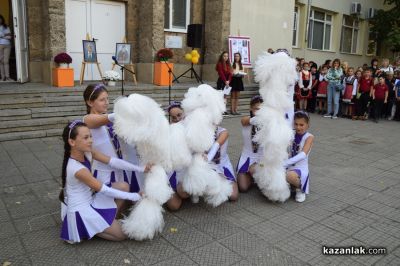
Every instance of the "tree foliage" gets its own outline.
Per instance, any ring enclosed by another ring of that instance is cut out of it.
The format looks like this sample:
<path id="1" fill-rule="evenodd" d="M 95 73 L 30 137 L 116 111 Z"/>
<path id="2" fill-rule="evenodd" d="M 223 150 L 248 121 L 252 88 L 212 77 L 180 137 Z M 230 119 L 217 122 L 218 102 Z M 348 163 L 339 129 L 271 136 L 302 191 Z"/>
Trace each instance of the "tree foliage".
<path id="1" fill-rule="evenodd" d="M 379 10 L 375 16 L 370 22 L 372 25 L 371 30 L 374 34 L 374 38 L 376 42 L 385 41 L 394 53 L 400 51 L 400 0 L 383 0 L 384 4 L 390 7 L 388 10 Z"/>

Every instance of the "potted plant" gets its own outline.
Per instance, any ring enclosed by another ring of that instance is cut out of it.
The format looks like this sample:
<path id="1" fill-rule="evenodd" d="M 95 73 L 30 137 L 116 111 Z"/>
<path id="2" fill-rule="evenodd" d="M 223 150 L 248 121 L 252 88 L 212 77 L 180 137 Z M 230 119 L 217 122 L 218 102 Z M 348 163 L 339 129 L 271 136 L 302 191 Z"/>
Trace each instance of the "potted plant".
<path id="1" fill-rule="evenodd" d="M 72 58 L 66 53 L 60 53 L 55 56 L 54 61 L 60 68 L 69 68 L 69 64 L 73 63 L 72 62 Z"/>
<path id="2" fill-rule="evenodd" d="M 173 53 L 172 49 L 164 48 L 157 51 L 156 56 L 158 62 L 155 62 L 154 67 L 154 78 L 153 83 L 160 86 L 165 86 L 169 85 L 170 80 L 169 73 L 169 67 L 172 71 L 174 66 L 174 64 L 173 63 L 169 63 L 168 60 L 173 57 Z M 172 79 L 171 82 L 172 84 Z"/>
<path id="3" fill-rule="evenodd" d="M 120 74 L 118 72 L 111 70 L 107 71 L 106 71 L 103 77 L 103 80 L 106 81 L 107 85 L 110 86 L 114 86 L 116 85 L 116 81 L 119 81 L 121 78 Z"/>
<path id="4" fill-rule="evenodd" d="M 72 58 L 68 54 L 63 52 L 58 54 L 54 57 L 54 61 L 58 67 L 54 67 L 52 72 L 53 84 L 54 86 L 61 87 L 73 87 L 74 85 L 74 73 L 73 68 L 69 68 L 69 64 L 73 63 L 72 62 Z"/>

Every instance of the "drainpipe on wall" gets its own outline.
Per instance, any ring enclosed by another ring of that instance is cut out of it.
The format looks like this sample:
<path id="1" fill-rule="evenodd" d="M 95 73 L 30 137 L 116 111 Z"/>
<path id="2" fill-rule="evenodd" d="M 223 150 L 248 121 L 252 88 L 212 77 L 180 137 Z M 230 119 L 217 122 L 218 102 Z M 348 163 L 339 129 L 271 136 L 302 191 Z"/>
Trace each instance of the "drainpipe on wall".
<path id="1" fill-rule="evenodd" d="M 206 12 L 206 0 L 203 0 L 203 7 L 202 22 L 203 26 L 202 39 L 202 45 L 200 53 L 202 55 L 201 58 L 200 76 L 201 80 L 203 79 L 203 70 L 205 59 L 205 30 Z"/>
<path id="2" fill-rule="evenodd" d="M 312 1 L 313 0 L 308 0 L 307 6 L 306 23 L 306 30 L 305 39 L 306 47 L 308 46 L 308 42 L 309 28 L 309 20 L 310 12 Z M 304 50 L 304 53 L 303 58 L 305 58 L 305 55 L 306 49 L 302 49 Z"/>

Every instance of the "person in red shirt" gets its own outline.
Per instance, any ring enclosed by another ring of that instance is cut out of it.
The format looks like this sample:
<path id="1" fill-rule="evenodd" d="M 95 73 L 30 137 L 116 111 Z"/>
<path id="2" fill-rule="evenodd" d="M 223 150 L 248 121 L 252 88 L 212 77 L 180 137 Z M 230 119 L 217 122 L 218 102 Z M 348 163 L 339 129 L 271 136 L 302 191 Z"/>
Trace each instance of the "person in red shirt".
<path id="1" fill-rule="evenodd" d="M 226 86 L 230 86 L 230 83 L 232 79 L 232 70 L 231 65 L 229 59 L 228 52 L 224 51 L 225 52 L 222 52 L 216 65 L 216 71 L 218 72 L 217 89 L 219 90 L 223 90 Z M 227 95 L 224 95 L 224 100 L 226 104 Z M 229 113 L 225 112 L 224 114 L 225 116 Z"/>
<path id="2" fill-rule="evenodd" d="M 368 107 L 367 107 L 370 100 L 371 94 L 373 87 L 373 79 L 371 76 L 371 72 L 369 69 L 364 71 L 363 77 L 361 79 L 359 84 L 358 93 L 362 93 L 361 94 L 358 100 L 357 113 L 357 117 L 354 118 L 357 119 L 366 120 Z"/>
<path id="3" fill-rule="evenodd" d="M 388 93 L 388 87 L 386 84 L 384 76 L 380 76 L 378 80 L 380 82 L 374 86 L 372 92 L 372 98 L 373 100 L 375 113 L 374 122 L 378 123 L 378 121 L 381 117 L 383 105 L 387 103 Z"/>

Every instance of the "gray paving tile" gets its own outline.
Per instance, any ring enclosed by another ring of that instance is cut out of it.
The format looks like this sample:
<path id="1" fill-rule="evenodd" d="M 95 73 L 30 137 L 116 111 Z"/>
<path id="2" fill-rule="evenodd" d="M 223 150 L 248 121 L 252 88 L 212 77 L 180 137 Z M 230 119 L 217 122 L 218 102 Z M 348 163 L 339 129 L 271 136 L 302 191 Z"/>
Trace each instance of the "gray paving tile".
<path id="1" fill-rule="evenodd" d="M 14 228 L 13 224 L 9 222 L 4 222 L 0 223 L 0 241 L 5 238 L 9 238 L 9 237 L 17 235 L 17 233 L 15 229 Z"/>
<path id="2" fill-rule="evenodd" d="M 0 263 L 2 263 L 2 265 L 6 265 L 8 264 L 6 263 L 11 263 L 7 265 L 11 265 L 25 266 L 32 265 L 31 261 L 30 261 L 29 257 L 28 257 L 24 255 L 19 255 L 21 256 L 18 256 L 6 258 L 4 260 L 0 260 Z"/>
<path id="3" fill-rule="evenodd" d="M 239 210 L 228 214 L 223 215 L 222 218 L 227 220 L 233 224 L 239 227 L 243 228 L 247 228 L 251 226 L 259 223 L 263 221 L 264 219 L 246 210 L 242 209 Z"/>
<path id="4" fill-rule="evenodd" d="M 113 242 L 102 239 L 98 237 L 94 237 L 89 241 L 83 241 L 77 245 L 76 244 L 77 249 L 76 249 L 79 256 L 86 259 L 84 260 L 88 262 L 89 262 L 97 260 L 98 257 L 108 252 L 118 250 L 123 248 L 124 247 L 122 243 L 120 242 Z"/>
<path id="5" fill-rule="evenodd" d="M 164 261 L 155 264 L 155 266 L 172 266 L 170 265 L 179 266 L 183 266 L 200 265 L 193 261 L 187 256 L 183 254 L 179 254 L 181 255 L 175 256 L 173 257 Z"/>
<path id="6" fill-rule="evenodd" d="M 201 222 L 205 220 L 215 219 L 216 215 L 212 213 L 197 205 L 195 205 L 190 208 L 180 210 L 173 215 L 177 216 L 185 222 L 191 224 L 195 224 Z"/>
<path id="7" fill-rule="evenodd" d="M 314 221 L 320 221 L 332 215 L 334 213 L 320 208 L 315 208 L 314 206 L 304 205 L 299 206 L 297 203 L 298 208 L 294 209 L 293 212 L 294 213 L 301 216 L 311 220 Z"/>
<path id="8" fill-rule="evenodd" d="M 61 239 L 59 238 L 60 234 L 60 228 L 56 227 L 52 227 L 39 231 L 28 233 L 21 236 L 24 245 L 28 252 L 30 252 L 38 250 L 57 246 L 61 246 L 65 245 Z"/>
<path id="9" fill-rule="evenodd" d="M 195 224 L 194 227 L 198 229 L 200 231 L 209 235 L 210 236 L 214 239 L 219 239 L 224 238 L 230 235 L 234 234 L 240 230 L 242 230 L 240 228 L 236 226 L 228 220 L 224 219 L 216 219 L 218 220 L 206 221 Z"/>
<path id="10" fill-rule="evenodd" d="M 299 266 L 310 265 L 293 256 L 275 247 L 267 247 L 266 249 L 260 252 L 255 253 L 252 257 L 246 259 L 250 261 L 255 265 L 292 265 Z"/>
<path id="11" fill-rule="evenodd" d="M 319 222 L 321 223 L 321 224 L 331 228 L 342 233 L 350 236 L 364 228 L 364 225 L 356 221 L 354 221 L 348 218 L 335 214 Z"/>
<path id="12" fill-rule="evenodd" d="M 269 244 L 273 244 L 285 239 L 291 236 L 297 230 L 295 229 L 286 228 L 284 227 L 276 224 L 270 221 L 267 221 L 260 223 L 245 230 L 247 231 L 258 236 L 263 239 Z"/>
<path id="13" fill-rule="evenodd" d="M 321 246 L 320 244 L 298 234 L 295 234 L 290 237 L 282 241 L 280 241 L 276 244 L 280 249 L 297 258 L 303 261 L 308 262 L 316 257 L 321 254 Z"/>
<path id="14" fill-rule="evenodd" d="M 273 203 L 269 201 L 265 201 L 263 202 L 257 202 L 245 208 L 248 211 L 264 219 L 271 219 L 275 217 L 283 214 L 287 212 L 288 211 L 280 207 L 281 204 L 277 203 Z"/>
<path id="15" fill-rule="evenodd" d="M 13 257 L 24 254 L 25 252 L 24 248 L 18 237 L 12 236 L 12 237 L 1 239 L 1 243 L 5 243 L 1 245 L 0 252 L 0 257 L 1 261 L 7 261 Z"/>
<path id="16" fill-rule="evenodd" d="M 387 248 L 387 251 L 390 252 L 396 248 L 399 245 L 400 241 L 399 239 L 383 232 L 374 228 L 370 227 L 367 227 L 353 235 L 353 238 L 377 247 L 383 247 Z"/>
<path id="17" fill-rule="evenodd" d="M 395 256 L 391 254 L 389 254 L 385 256 L 373 265 L 377 266 L 396 266 L 400 265 L 400 258 Z"/>
<path id="18" fill-rule="evenodd" d="M 77 255 L 76 248 L 72 246 L 67 246 L 70 244 L 64 244 L 60 246 L 50 247 L 33 252 L 29 255 L 33 265 L 85 265 L 82 258 Z"/>
<path id="19" fill-rule="evenodd" d="M 209 236 L 192 227 L 188 227 L 182 229 L 175 233 L 165 234 L 163 234 L 164 238 L 174 246 L 178 248 L 179 250 L 183 251 L 187 251 L 192 250 L 200 246 L 202 246 L 208 243 L 212 242 L 212 238 Z"/>
<path id="20" fill-rule="evenodd" d="M 141 241 L 143 242 L 130 241 L 127 245 L 129 252 L 133 254 L 137 258 L 145 265 L 148 265 L 163 261 L 169 258 L 177 256 L 182 253 L 171 245 L 165 240 L 161 238 L 157 238 L 151 241 Z"/>
<path id="21" fill-rule="evenodd" d="M 345 234 L 341 233 L 326 226 L 316 223 L 300 231 L 299 230 L 299 234 L 318 243 L 322 245 L 333 245 L 348 238 L 349 237 Z"/>
<path id="22" fill-rule="evenodd" d="M 192 259 L 192 260 L 201 265 L 230 265 L 243 259 L 237 254 L 231 251 L 220 244 L 216 242 L 214 242 L 201 247 L 191 251 L 186 254 Z"/>
<path id="23" fill-rule="evenodd" d="M 333 256 L 321 255 L 308 262 L 312 265 L 325 266 L 361 266 L 364 265 L 360 263 L 355 260 L 354 260 L 348 256 Z"/>
<path id="24" fill-rule="evenodd" d="M 16 228 L 19 233 L 26 233 L 41 230 L 45 228 L 51 227 L 55 227 L 56 225 L 52 215 L 47 215 L 43 216 L 31 217 L 20 219 L 15 219 L 14 222 Z"/>
<path id="25" fill-rule="evenodd" d="M 366 210 L 393 220 L 399 220 L 400 218 L 400 211 L 397 209 L 393 208 L 381 203 L 375 201 L 371 199 L 366 199 L 357 204 L 357 207 L 361 208 L 365 210 Z"/>
<path id="26" fill-rule="evenodd" d="M 333 199 L 326 197 L 322 197 L 309 203 L 308 206 L 318 209 L 321 209 L 332 212 L 337 212 L 346 208 L 350 205 L 347 203 Z"/>
<path id="27" fill-rule="evenodd" d="M 292 231 L 298 231 L 303 229 L 313 224 L 315 222 L 311 220 L 302 216 L 300 216 L 292 212 L 288 212 L 284 214 L 273 218 L 270 221 L 275 223 L 276 224 L 286 228 Z"/>
<path id="28" fill-rule="evenodd" d="M 269 245 L 266 241 L 259 237 L 255 234 L 247 232 L 241 231 L 218 242 L 230 250 L 242 256 L 243 257 L 248 258 L 252 256 L 257 252 L 261 252 L 266 249 Z"/>

